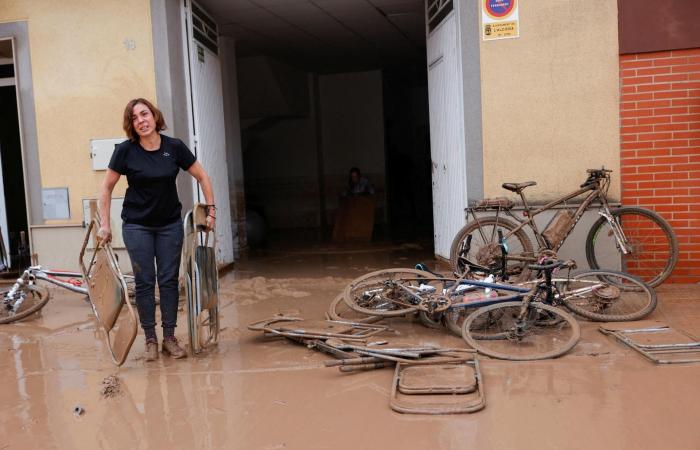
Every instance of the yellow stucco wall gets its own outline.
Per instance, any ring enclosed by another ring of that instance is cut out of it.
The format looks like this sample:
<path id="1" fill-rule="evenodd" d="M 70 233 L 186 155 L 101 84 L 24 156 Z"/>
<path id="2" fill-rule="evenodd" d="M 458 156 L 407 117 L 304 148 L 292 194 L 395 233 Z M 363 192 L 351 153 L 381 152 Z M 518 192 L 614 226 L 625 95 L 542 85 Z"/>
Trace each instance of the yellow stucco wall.
<path id="1" fill-rule="evenodd" d="M 487 197 L 510 194 L 501 188 L 501 183 L 535 180 L 539 185 L 526 189 L 529 199 L 542 201 L 573 190 L 586 178 L 585 169 L 604 166 L 614 170 L 610 198 L 619 199 L 619 166 L 618 29 L 616 0 L 519 0 L 520 38 L 480 42 L 481 59 L 484 166 L 484 190 Z"/>
<path id="2" fill-rule="evenodd" d="M 59 2 L 51 0 L 0 0 L 0 22 L 26 21 L 28 25 L 42 187 L 69 187 L 71 220 L 52 223 L 82 223 L 82 198 L 95 198 L 105 171 L 93 171 L 89 155 L 91 139 L 116 138 L 124 136 L 121 126 L 123 108 L 129 99 L 140 96 L 155 99 L 155 81 L 149 0 L 63 0 Z M 122 196 L 127 185 L 124 179 L 117 186 L 114 196 Z"/>

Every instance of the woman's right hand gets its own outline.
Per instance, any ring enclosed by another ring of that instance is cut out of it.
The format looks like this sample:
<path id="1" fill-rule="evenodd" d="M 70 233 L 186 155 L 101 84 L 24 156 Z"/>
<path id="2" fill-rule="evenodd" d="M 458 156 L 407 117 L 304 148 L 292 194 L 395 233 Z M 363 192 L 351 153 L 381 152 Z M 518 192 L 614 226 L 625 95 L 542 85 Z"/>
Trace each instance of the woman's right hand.
<path id="1" fill-rule="evenodd" d="M 97 233 L 97 237 L 98 243 L 103 245 L 107 244 L 111 242 L 112 238 L 111 228 L 110 227 L 106 225 L 102 225 L 98 231 Z"/>

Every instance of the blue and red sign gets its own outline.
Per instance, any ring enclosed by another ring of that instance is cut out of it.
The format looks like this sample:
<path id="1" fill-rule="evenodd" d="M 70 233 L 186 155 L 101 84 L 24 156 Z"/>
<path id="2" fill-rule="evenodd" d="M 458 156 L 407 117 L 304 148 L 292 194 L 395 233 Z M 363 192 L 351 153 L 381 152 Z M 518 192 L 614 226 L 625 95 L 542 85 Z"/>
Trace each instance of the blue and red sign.
<path id="1" fill-rule="evenodd" d="M 484 9 L 486 13 L 490 16 L 495 19 L 499 19 L 507 17 L 511 13 L 515 7 L 517 0 L 484 0 Z"/>

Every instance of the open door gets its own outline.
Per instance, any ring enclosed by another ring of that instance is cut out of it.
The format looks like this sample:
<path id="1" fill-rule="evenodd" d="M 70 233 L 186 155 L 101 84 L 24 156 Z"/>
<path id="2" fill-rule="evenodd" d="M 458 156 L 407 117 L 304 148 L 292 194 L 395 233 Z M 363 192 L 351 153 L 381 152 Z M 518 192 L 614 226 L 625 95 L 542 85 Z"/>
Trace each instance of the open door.
<path id="1" fill-rule="evenodd" d="M 462 80 L 460 60 L 457 43 L 457 20 L 454 13 L 450 13 L 437 28 L 430 33 L 427 38 L 430 138 L 431 144 L 434 229 L 436 255 L 449 259 L 452 239 L 464 224 L 464 209 L 467 205 L 466 192 L 467 167 L 464 140 L 464 122 L 461 101 L 461 84 Z"/>
<path id="2" fill-rule="evenodd" d="M 228 174 L 227 168 L 222 77 L 222 69 L 219 54 L 217 24 L 202 8 L 188 0 L 185 0 L 183 10 L 183 16 L 185 35 L 184 39 L 188 65 L 186 72 L 189 77 L 189 104 L 191 148 L 211 179 L 213 186 L 217 209 L 216 239 L 217 243 L 216 258 L 218 265 L 233 262 L 233 235 L 231 223 Z M 206 203 L 203 193 L 195 186 L 194 203 Z"/>

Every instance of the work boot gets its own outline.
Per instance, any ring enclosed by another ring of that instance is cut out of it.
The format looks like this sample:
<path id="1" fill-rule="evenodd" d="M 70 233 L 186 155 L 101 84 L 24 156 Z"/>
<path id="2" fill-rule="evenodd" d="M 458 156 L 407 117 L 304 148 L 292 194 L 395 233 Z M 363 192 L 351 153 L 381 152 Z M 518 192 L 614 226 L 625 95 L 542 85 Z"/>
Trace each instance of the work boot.
<path id="1" fill-rule="evenodd" d="M 179 346 L 177 339 L 173 336 L 169 336 L 164 339 L 162 346 L 162 352 L 167 355 L 171 356 L 173 358 L 177 359 L 186 357 L 186 353 L 184 349 Z"/>
<path id="2" fill-rule="evenodd" d="M 145 356 L 144 354 L 145 361 L 155 361 L 158 357 L 158 343 L 156 339 L 147 339 L 146 341 Z"/>

